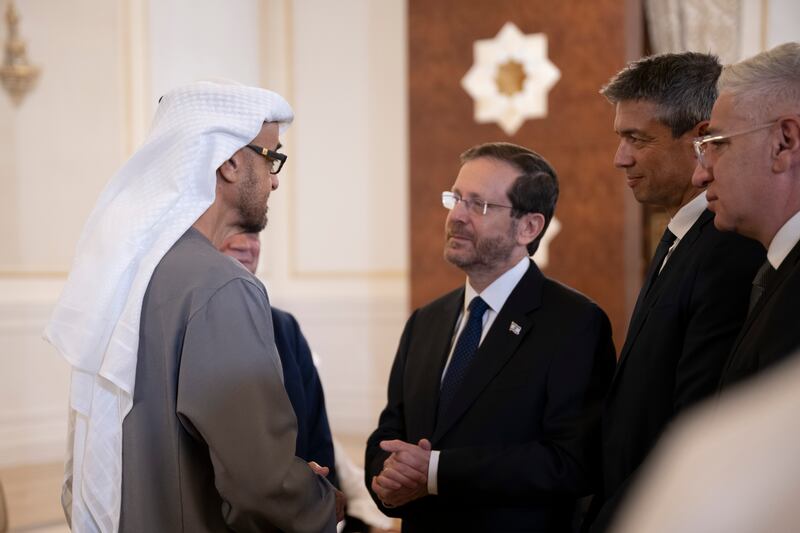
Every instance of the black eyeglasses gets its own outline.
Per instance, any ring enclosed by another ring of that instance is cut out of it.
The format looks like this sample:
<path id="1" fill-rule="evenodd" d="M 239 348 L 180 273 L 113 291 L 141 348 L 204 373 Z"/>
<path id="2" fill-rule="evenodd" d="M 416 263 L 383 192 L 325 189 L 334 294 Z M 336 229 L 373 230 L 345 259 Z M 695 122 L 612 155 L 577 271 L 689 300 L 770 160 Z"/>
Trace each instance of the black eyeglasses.
<path id="1" fill-rule="evenodd" d="M 287 159 L 287 155 L 282 153 L 276 152 L 260 146 L 252 144 L 246 146 L 261 155 L 264 156 L 270 166 L 270 173 L 274 175 L 279 173 Z"/>

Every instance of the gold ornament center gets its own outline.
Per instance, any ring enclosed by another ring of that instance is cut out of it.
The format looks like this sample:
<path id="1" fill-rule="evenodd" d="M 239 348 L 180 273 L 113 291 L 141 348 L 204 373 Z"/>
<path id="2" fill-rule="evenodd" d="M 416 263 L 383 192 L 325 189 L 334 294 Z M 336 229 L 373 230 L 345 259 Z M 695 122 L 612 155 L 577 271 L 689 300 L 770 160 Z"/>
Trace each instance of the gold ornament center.
<path id="1" fill-rule="evenodd" d="M 522 92 L 524 83 L 527 77 L 524 68 L 523 64 L 513 60 L 509 61 L 499 66 L 497 71 L 496 84 L 500 93 L 507 96 L 512 96 L 517 93 Z"/>

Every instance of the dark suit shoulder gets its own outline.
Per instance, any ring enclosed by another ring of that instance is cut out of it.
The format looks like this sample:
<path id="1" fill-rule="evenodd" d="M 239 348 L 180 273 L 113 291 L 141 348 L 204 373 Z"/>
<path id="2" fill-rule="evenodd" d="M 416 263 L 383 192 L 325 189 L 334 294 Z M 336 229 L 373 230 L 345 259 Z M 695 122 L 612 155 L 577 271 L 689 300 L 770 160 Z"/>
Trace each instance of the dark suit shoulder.
<path id="1" fill-rule="evenodd" d="M 739 326 L 743 320 L 752 280 L 755 274 L 766 258 L 766 251 L 760 243 L 732 232 L 719 231 L 710 221 L 703 230 L 698 240 L 698 245 L 693 255 L 693 265 L 684 276 L 684 281 L 692 290 L 691 305 L 695 310 L 706 312 L 709 306 L 717 308 L 730 305 L 742 307 L 742 313 L 734 317 Z"/>
<path id="2" fill-rule="evenodd" d="M 450 306 L 455 301 L 463 300 L 464 288 L 465 287 L 461 286 L 416 309 L 413 313 L 425 315 L 429 313 L 433 313 L 440 312 L 444 308 Z"/>
<path id="3" fill-rule="evenodd" d="M 535 264 L 531 260 L 531 266 L 512 292 L 512 296 L 522 291 L 523 301 L 534 302 L 537 308 L 540 303 L 548 306 L 548 312 L 575 313 L 598 312 L 605 315 L 602 309 L 591 299 L 583 293 L 556 280 L 544 276 Z M 441 320 L 443 313 L 451 313 L 460 309 L 463 304 L 464 288 L 460 287 L 413 311 L 409 323 L 418 320 L 434 319 Z M 513 300 L 520 301 L 510 296 L 506 306 Z"/>
<path id="4" fill-rule="evenodd" d="M 288 312 L 273 306 L 271 309 L 273 323 L 273 327 L 277 330 L 279 328 L 289 331 L 295 331 L 299 329 L 299 324 L 294 316 Z"/>
<path id="5" fill-rule="evenodd" d="M 610 338 L 610 322 L 604 310 L 591 299 L 579 291 L 553 279 L 545 278 L 542 286 L 541 303 L 542 309 L 546 309 L 546 313 L 540 315 L 539 319 L 542 324 L 548 324 L 564 332 L 570 331 L 577 332 L 590 328 L 602 327 Z"/>
<path id="6" fill-rule="evenodd" d="M 713 213 L 706 211 L 696 223 L 699 227 L 699 233 L 697 239 L 698 246 L 690 256 L 700 263 L 706 263 L 731 254 L 736 254 L 736 261 L 745 261 L 748 265 L 752 262 L 762 262 L 765 258 L 765 251 L 762 245 L 758 242 L 733 232 L 721 231 L 714 226 L 713 219 Z M 717 268 L 728 266 L 715 263 L 709 266 Z"/>
<path id="7" fill-rule="evenodd" d="M 577 290 L 556 280 L 545 277 L 542 291 L 543 295 L 543 303 L 556 303 L 570 310 L 595 309 L 602 311 L 594 300 Z"/>
<path id="8" fill-rule="evenodd" d="M 701 237 L 708 248 L 708 254 L 731 253 L 737 254 L 737 259 L 743 259 L 738 254 L 742 254 L 747 257 L 757 257 L 763 261 L 765 258 L 765 251 L 763 247 L 759 242 L 733 232 L 721 231 L 716 228 L 712 222 L 706 225 L 701 233 Z M 701 249 L 700 254 L 704 253 Z"/>

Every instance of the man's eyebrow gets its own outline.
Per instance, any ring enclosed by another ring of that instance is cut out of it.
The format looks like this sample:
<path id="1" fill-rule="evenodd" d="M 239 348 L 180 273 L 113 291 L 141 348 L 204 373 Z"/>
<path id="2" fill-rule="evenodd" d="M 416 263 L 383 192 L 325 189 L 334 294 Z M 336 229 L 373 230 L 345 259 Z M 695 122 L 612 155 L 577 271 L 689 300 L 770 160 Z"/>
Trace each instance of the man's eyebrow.
<path id="1" fill-rule="evenodd" d="M 641 130 L 636 128 L 624 128 L 626 129 L 616 130 L 617 135 L 628 135 L 639 134 L 639 135 L 648 137 L 650 137 Z"/>

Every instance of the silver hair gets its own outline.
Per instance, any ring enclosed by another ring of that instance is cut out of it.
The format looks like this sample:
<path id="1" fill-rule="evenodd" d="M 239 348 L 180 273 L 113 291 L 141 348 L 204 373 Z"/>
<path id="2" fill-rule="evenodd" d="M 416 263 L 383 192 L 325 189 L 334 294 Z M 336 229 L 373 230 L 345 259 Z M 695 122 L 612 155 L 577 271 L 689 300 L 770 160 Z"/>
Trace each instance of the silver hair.
<path id="1" fill-rule="evenodd" d="M 718 82 L 718 92 L 730 94 L 736 107 L 740 108 L 753 119 L 759 121 L 772 120 L 782 115 L 792 113 L 800 113 L 800 42 L 788 42 L 735 64 L 724 66 Z"/>

